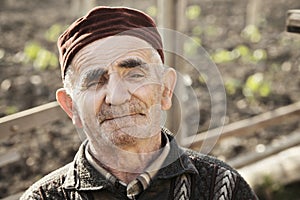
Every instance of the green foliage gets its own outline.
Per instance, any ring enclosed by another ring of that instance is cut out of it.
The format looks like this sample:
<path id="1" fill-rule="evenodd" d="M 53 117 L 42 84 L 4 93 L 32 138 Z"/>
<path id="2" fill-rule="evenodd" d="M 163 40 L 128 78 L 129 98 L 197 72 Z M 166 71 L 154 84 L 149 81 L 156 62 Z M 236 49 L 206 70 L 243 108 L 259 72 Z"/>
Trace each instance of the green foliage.
<path id="1" fill-rule="evenodd" d="M 155 6 L 152 6 L 148 7 L 146 11 L 147 13 L 148 14 L 152 17 L 156 17 L 157 15 L 157 7 Z"/>
<path id="2" fill-rule="evenodd" d="M 198 37 L 192 37 L 192 40 L 187 40 L 189 41 L 184 42 L 184 51 L 185 55 L 190 56 L 195 56 L 197 53 L 199 46 L 200 48 L 201 43 L 201 39 Z"/>
<path id="3" fill-rule="evenodd" d="M 218 27 L 210 25 L 206 27 L 204 31 L 205 32 L 205 36 L 206 35 L 209 37 L 216 37 L 218 36 L 220 32 L 218 28 Z"/>
<path id="4" fill-rule="evenodd" d="M 55 24 L 51 26 L 45 33 L 45 39 L 50 42 L 56 42 L 59 36 L 65 29 L 65 27 L 59 24 Z"/>
<path id="5" fill-rule="evenodd" d="M 244 83 L 237 79 L 230 79 L 225 82 L 225 86 L 227 94 L 232 95 L 236 94 L 237 90 L 242 90 L 243 95 L 245 96 L 247 100 L 252 101 L 254 101 L 261 97 L 268 97 L 271 93 L 271 85 L 269 81 L 264 77 L 264 74 L 260 73 L 256 73 L 254 74 L 249 76 L 245 82 Z"/>
<path id="6" fill-rule="evenodd" d="M 242 62 L 247 64 L 248 63 L 257 64 L 257 63 L 267 59 L 267 54 L 266 50 L 262 49 L 257 49 L 253 51 L 252 52 L 249 48 L 249 50 L 246 55 L 246 52 L 245 55 L 241 56 Z"/>
<path id="7" fill-rule="evenodd" d="M 277 198 L 275 198 L 274 194 L 279 192 L 280 193 L 282 192 L 283 186 L 275 181 L 273 179 L 270 175 L 266 175 L 263 177 L 263 181 L 260 185 L 256 186 L 255 190 L 257 191 L 259 196 L 264 199 L 279 199 Z M 282 198 L 278 198 L 280 199 L 284 199 Z M 284 196 L 286 197 L 288 196 Z"/>
<path id="8" fill-rule="evenodd" d="M 266 50 L 262 49 L 258 49 L 254 51 L 252 57 L 254 61 L 259 61 L 268 59 L 267 58 L 267 54 Z"/>
<path id="9" fill-rule="evenodd" d="M 30 41 L 32 42 L 29 42 L 25 45 L 23 54 L 22 61 L 26 63 L 32 63 L 35 68 L 40 70 L 44 70 L 50 68 L 57 68 L 59 64 L 58 61 L 56 54 L 53 53 L 45 48 L 39 43 L 35 41 Z M 53 43 L 57 41 L 57 39 L 61 33 L 62 33 L 65 28 L 65 27 L 59 24 L 53 24 L 45 33 L 45 39 L 49 42 Z"/>
<path id="10" fill-rule="evenodd" d="M 243 88 L 243 93 L 245 97 L 251 100 L 251 99 L 255 99 L 257 97 L 267 97 L 270 95 L 271 91 L 270 83 L 266 80 L 265 79 L 264 74 L 260 73 L 256 73 L 248 77 Z"/>
<path id="11" fill-rule="evenodd" d="M 33 66 L 37 69 L 44 70 L 48 68 L 56 68 L 58 65 L 58 60 L 55 54 L 47 50 L 42 48 L 38 53 L 37 57 L 36 58 L 33 63 Z"/>
<path id="12" fill-rule="evenodd" d="M 8 115 L 13 114 L 17 112 L 18 112 L 18 108 L 15 106 L 8 106 L 5 110 L 5 114 Z"/>
<path id="13" fill-rule="evenodd" d="M 240 56 L 245 57 L 250 55 L 250 50 L 247 46 L 243 45 L 240 45 L 238 46 L 233 50 L 237 52 L 235 53 L 238 53 Z"/>
<path id="14" fill-rule="evenodd" d="M 191 5 L 190 7 L 189 5 L 186 11 L 186 17 L 190 20 L 194 20 L 198 18 L 199 17 L 201 13 L 201 9 L 199 5 Z"/>
<path id="15" fill-rule="evenodd" d="M 272 63 L 270 68 L 271 72 L 277 72 L 281 70 L 281 68 L 279 64 L 277 63 Z"/>
<path id="16" fill-rule="evenodd" d="M 198 80 L 201 84 L 205 84 L 207 82 L 208 78 L 208 76 L 207 75 L 202 73 L 198 78 Z"/>
<path id="17" fill-rule="evenodd" d="M 261 39 L 261 34 L 257 27 L 253 25 L 249 25 L 247 26 L 243 29 L 243 30 L 241 34 L 241 37 L 253 43 L 258 43 Z"/>
<path id="18" fill-rule="evenodd" d="M 230 51 L 223 49 L 218 49 L 220 50 L 216 50 L 218 51 L 212 55 L 212 58 L 215 63 L 224 63 L 232 61 L 238 58 L 239 56 L 236 51 Z"/>
<path id="19" fill-rule="evenodd" d="M 36 59 L 38 54 L 42 47 L 41 47 L 39 43 L 35 42 L 30 42 L 25 45 L 24 51 L 26 58 L 30 61 L 32 61 Z"/>
<path id="20" fill-rule="evenodd" d="M 48 68 L 56 68 L 58 65 L 58 61 L 57 56 L 53 53 L 49 51 L 42 47 L 39 43 L 35 42 L 30 42 L 25 46 L 24 50 L 25 58 L 24 62 L 32 62 L 34 67 L 37 69 L 42 70 L 44 70 Z"/>
<path id="21" fill-rule="evenodd" d="M 234 95 L 237 91 L 238 89 L 242 87 L 242 84 L 240 80 L 236 79 L 230 79 L 225 82 L 225 86 L 227 94 L 232 95 Z"/>
<path id="22" fill-rule="evenodd" d="M 267 59 L 267 54 L 266 50 L 262 49 L 257 49 L 252 52 L 247 46 L 243 45 L 240 45 L 231 51 L 226 50 L 224 49 L 220 49 L 216 51 L 216 52 L 212 54 L 212 59 L 215 63 L 219 64 L 220 63 L 225 63 L 233 61 L 235 61 L 240 58 L 243 63 L 253 63 L 255 64 L 259 62 Z"/>
<path id="23" fill-rule="evenodd" d="M 192 33 L 194 36 L 200 36 L 201 35 L 203 31 L 201 27 L 201 26 L 198 25 L 194 27 L 193 26 Z"/>

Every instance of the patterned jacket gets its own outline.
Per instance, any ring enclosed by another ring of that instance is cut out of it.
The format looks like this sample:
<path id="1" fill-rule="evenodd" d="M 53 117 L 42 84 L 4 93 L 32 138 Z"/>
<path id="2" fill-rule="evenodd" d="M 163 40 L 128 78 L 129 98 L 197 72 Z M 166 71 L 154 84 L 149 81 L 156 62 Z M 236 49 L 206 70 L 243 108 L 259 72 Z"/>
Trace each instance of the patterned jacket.
<path id="1" fill-rule="evenodd" d="M 253 200 L 257 198 L 249 186 L 241 176 L 233 169 L 225 163 L 210 156 L 200 154 L 196 152 L 178 147 L 172 136 L 168 134 L 170 142 L 170 151 L 165 161 L 169 164 L 159 170 L 151 182 L 150 186 L 139 195 L 136 199 L 145 200 L 180 200 L 184 200 L 188 199 L 193 200 L 227 200 L 231 199 L 242 200 Z M 126 189 L 122 185 L 112 184 L 87 161 L 84 153 L 86 145 L 82 144 L 73 162 L 49 174 L 31 186 L 23 195 L 19 200 L 27 200 L 31 199 L 42 200 L 54 200 L 65 199 L 67 200 L 114 199 L 127 200 Z"/>

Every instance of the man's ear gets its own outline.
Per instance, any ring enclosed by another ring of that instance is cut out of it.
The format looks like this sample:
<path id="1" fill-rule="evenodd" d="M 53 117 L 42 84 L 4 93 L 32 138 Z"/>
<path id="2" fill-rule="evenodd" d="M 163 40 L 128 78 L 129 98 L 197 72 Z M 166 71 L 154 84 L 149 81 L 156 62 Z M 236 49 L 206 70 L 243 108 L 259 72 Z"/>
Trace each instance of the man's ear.
<path id="1" fill-rule="evenodd" d="M 172 68 L 167 68 L 164 73 L 163 80 L 163 88 L 161 104 L 162 110 L 169 110 L 172 105 L 172 98 L 174 89 L 176 84 L 177 76 L 176 71 Z"/>
<path id="2" fill-rule="evenodd" d="M 56 97 L 57 101 L 61 107 L 72 120 L 73 124 L 77 126 L 78 127 L 82 127 L 82 124 L 80 119 L 77 113 L 77 112 L 73 106 L 73 101 L 71 97 L 69 96 L 64 88 L 61 88 L 56 91 Z"/>

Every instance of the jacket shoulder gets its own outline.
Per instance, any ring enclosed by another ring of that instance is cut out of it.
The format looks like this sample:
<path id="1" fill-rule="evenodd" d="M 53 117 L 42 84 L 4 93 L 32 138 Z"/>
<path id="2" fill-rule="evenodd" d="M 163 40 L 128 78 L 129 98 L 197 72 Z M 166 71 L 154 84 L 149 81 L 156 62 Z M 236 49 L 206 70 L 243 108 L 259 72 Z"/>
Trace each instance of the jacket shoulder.
<path id="1" fill-rule="evenodd" d="M 237 170 L 236 170 L 226 163 L 212 156 L 202 154 L 198 152 L 192 151 L 194 150 L 185 149 L 185 153 L 191 160 L 197 169 L 199 174 L 198 185 L 203 185 L 200 187 L 205 187 L 213 192 L 214 198 L 218 199 L 223 197 L 225 199 L 254 200 L 258 199 L 255 194 L 251 188 L 248 184 L 238 172 Z M 224 195 L 228 195 L 225 197 Z"/>
<path id="2" fill-rule="evenodd" d="M 34 200 L 51 199 L 63 199 L 64 194 L 63 193 L 62 189 L 62 185 L 64 182 L 67 173 L 70 167 L 71 163 L 68 164 L 50 173 L 39 180 L 29 187 L 21 197 L 20 200 L 31 200 L 36 199 Z"/>
<path id="3" fill-rule="evenodd" d="M 184 149 L 185 152 L 188 157 L 192 160 L 196 167 L 198 169 L 202 167 L 213 168 L 215 167 L 220 168 L 226 169 L 231 171 L 235 173 L 237 173 L 237 171 L 229 165 L 223 161 L 220 160 L 215 157 L 197 152 L 190 149 Z"/>

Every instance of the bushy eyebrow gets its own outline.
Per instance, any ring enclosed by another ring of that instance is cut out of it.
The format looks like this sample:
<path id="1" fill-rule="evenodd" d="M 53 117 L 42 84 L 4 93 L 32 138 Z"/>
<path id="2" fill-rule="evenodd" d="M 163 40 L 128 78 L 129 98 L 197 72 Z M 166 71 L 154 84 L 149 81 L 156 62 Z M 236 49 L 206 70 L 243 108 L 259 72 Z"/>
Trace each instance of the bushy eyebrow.
<path id="1" fill-rule="evenodd" d="M 98 68 L 98 69 L 91 70 L 86 73 L 83 77 L 81 82 L 83 83 L 81 84 L 85 86 L 88 85 L 90 82 L 98 80 L 106 74 L 109 72 L 107 70 L 102 68 Z"/>
<path id="2" fill-rule="evenodd" d="M 100 80 L 101 78 L 108 74 L 108 70 L 107 69 L 99 68 L 97 69 L 91 70 L 85 73 L 82 79 L 81 78 L 81 82 L 83 86 L 87 86 L 91 82 Z M 145 62 L 138 58 L 129 58 L 123 60 L 118 63 L 117 64 L 118 67 L 123 68 L 130 68 L 141 67 L 147 69 L 148 69 L 146 62 Z"/>
<path id="3" fill-rule="evenodd" d="M 143 67 L 147 66 L 145 65 L 146 63 L 140 59 L 138 58 L 129 58 L 124 60 L 123 60 L 118 63 L 118 66 L 122 68 L 132 68 L 140 66 L 138 67 Z"/>

